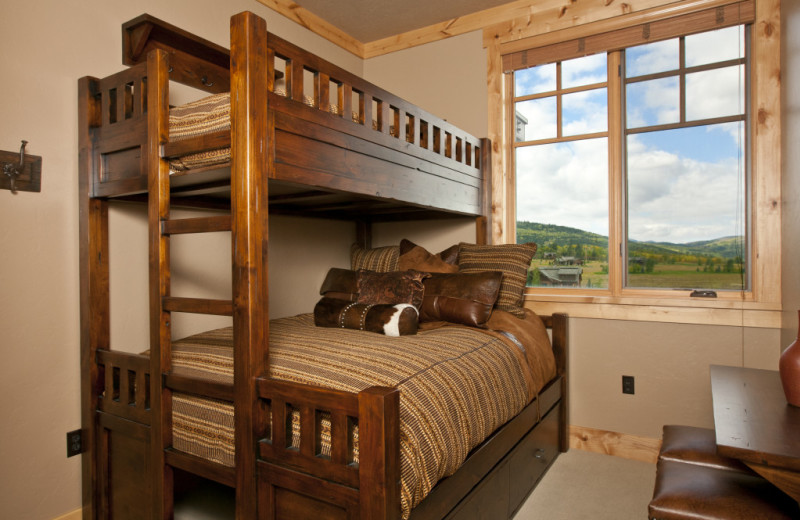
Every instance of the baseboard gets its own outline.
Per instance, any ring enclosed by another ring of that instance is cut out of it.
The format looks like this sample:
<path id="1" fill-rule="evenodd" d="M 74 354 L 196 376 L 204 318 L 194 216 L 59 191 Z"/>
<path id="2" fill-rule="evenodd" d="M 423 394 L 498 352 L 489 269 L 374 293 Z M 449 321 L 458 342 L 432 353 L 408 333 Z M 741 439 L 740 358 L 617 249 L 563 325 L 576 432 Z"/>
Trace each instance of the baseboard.
<path id="1" fill-rule="evenodd" d="M 612 455 L 624 458 L 651 463 L 656 463 L 662 440 L 621 433 L 571 425 L 569 428 L 570 448 Z"/>
<path id="2" fill-rule="evenodd" d="M 57 517 L 52 520 L 82 520 L 83 514 L 82 516 L 83 511 L 82 508 L 76 510 L 66 514 Z"/>

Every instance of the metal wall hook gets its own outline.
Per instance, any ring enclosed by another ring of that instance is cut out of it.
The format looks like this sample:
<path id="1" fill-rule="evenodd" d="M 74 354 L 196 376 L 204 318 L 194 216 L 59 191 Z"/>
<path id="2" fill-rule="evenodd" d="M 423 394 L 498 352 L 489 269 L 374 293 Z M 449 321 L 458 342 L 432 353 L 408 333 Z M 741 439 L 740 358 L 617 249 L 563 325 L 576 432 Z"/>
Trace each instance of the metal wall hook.
<path id="1" fill-rule="evenodd" d="M 19 164 L 17 165 L 10 163 L 5 163 L 3 167 L 3 173 L 9 177 L 10 183 L 10 189 L 12 194 L 17 194 L 16 183 L 17 177 L 21 175 L 25 164 L 25 148 L 28 142 L 26 140 L 22 140 L 19 155 Z"/>

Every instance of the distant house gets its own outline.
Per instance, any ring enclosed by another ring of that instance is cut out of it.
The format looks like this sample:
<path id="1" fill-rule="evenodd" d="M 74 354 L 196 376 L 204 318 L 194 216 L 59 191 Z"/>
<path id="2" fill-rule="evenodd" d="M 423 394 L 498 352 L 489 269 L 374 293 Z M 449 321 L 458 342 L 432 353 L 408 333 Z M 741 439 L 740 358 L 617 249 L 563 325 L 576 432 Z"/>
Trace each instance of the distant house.
<path id="1" fill-rule="evenodd" d="M 540 275 L 539 280 L 540 285 L 545 286 L 570 286 L 579 287 L 582 280 L 582 273 L 583 269 L 580 267 L 554 266 L 550 267 L 537 267 Z"/>
<path id="2" fill-rule="evenodd" d="M 515 111 L 515 141 L 520 142 L 525 141 L 525 129 L 528 123 L 528 119 L 523 116 L 519 111 Z"/>
<path id="3" fill-rule="evenodd" d="M 556 265 L 582 265 L 583 261 L 579 258 L 570 256 L 564 256 L 566 257 L 561 257 L 556 260 Z"/>

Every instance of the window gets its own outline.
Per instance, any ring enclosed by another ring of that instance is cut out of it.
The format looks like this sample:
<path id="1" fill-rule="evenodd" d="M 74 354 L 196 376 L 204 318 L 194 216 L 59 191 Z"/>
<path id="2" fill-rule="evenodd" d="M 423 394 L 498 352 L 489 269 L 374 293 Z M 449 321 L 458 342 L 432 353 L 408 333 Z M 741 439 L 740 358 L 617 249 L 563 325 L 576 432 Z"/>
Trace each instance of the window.
<path id="1" fill-rule="evenodd" d="M 750 290 L 749 267 L 751 231 L 749 181 L 749 25 L 736 25 L 592 54 L 549 62 L 542 52 L 543 62 L 530 67 L 513 66 L 511 106 L 514 116 L 514 142 L 510 144 L 515 178 L 516 242 L 538 242 L 540 246 L 529 271 L 528 286 L 571 290 L 704 291 L 699 293 Z"/>

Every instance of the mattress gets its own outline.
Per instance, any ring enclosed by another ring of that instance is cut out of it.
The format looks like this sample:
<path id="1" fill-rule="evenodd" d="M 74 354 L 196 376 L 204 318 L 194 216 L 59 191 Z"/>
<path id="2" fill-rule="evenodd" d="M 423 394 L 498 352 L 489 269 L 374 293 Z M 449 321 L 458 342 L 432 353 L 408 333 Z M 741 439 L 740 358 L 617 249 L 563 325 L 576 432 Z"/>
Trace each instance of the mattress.
<path id="1" fill-rule="evenodd" d="M 206 97 L 196 101 L 172 108 L 169 115 L 169 140 L 174 142 L 222 131 L 230 131 L 230 92 L 225 92 Z M 177 158 L 170 161 L 170 168 L 172 172 L 181 172 L 189 170 L 221 165 L 230 161 L 231 154 L 230 146 L 218 149 L 210 150 Z M 304 104 L 310 107 L 315 107 L 314 99 L 308 97 L 304 97 Z M 329 112 L 333 114 L 338 114 L 340 109 L 335 105 L 330 105 Z M 286 98 L 286 90 L 276 89 L 275 94 Z M 352 113 L 352 120 L 357 123 L 359 119 L 358 113 Z M 373 121 L 373 128 L 378 124 Z"/>
<path id="2" fill-rule="evenodd" d="M 531 313 L 524 321 L 496 310 L 487 331 L 461 326 L 435 324 L 415 335 L 394 337 L 354 330 L 316 328 L 311 314 L 275 320 L 270 325 L 270 376 L 277 379 L 355 392 L 377 385 L 398 387 L 400 391 L 401 499 L 403 517 L 407 518 L 411 509 L 422 500 L 439 480 L 455 472 L 471 450 L 528 404 L 555 374 L 555 361 L 546 331 L 538 318 Z M 173 444 L 176 449 L 229 466 L 234 466 L 233 427 L 233 408 L 230 403 L 177 394 L 173 395 Z M 196 335 L 173 343 L 173 369 L 175 373 L 219 381 L 233 382 L 232 329 L 225 328 Z M 298 424 L 294 424 L 294 438 L 298 438 Z M 357 457 L 357 436 L 354 440 Z"/>

